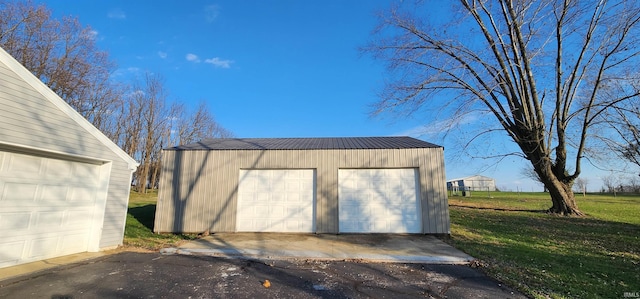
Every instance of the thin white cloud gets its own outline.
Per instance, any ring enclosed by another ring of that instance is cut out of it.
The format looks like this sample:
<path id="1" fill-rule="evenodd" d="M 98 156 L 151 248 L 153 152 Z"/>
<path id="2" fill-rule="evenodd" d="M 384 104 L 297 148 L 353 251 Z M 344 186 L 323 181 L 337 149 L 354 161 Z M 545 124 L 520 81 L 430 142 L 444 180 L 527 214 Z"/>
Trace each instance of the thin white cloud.
<path id="1" fill-rule="evenodd" d="M 231 68 L 231 64 L 235 62 L 233 60 L 223 59 L 219 58 L 221 57 L 216 57 L 205 59 L 202 61 L 198 55 L 190 53 L 188 53 L 185 57 L 186 60 L 195 63 L 199 63 L 203 62 L 205 63 L 210 64 L 217 68 L 227 68 L 225 69 Z"/>
<path id="2" fill-rule="evenodd" d="M 107 15 L 109 17 L 107 18 L 118 19 L 126 19 L 126 14 L 121 10 L 120 9 L 116 9 L 109 11 Z"/>
<path id="3" fill-rule="evenodd" d="M 205 61 L 203 62 L 208 63 L 214 65 L 215 67 L 222 68 L 230 68 L 233 61 L 231 60 L 225 60 L 219 58 L 219 57 L 215 57 L 210 59 L 205 59 Z"/>
<path id="4" fill-rule="evenodd" d="M 98 40 L 98 38 L 99 32 L 95 30 L 88 30 L 90 31 L 86 31 L 86 35 L 83 36 L 87 38 L 87 39 L 94 40 Z"/>
<path id="5" fill-rule="evenodd" d="M 186 58 L 187 61 L 198 63 L 200 62 L 200 60 L 197 55 L 190 53 L 188 53 L 185 58 Z"/>
<path id="6" fill-rule="evenodd" d="M 163 59 L 167 58 L 167 53 L 162 51 L 158 51 L 157 53 L 159 57 Z"/>
<path id="7" fill-rule="evenodd" d="M 216 20 L 220 12 L 220 7 L 217 5 L 208 5 L 210 6 L 206 6 L 204 10 L 205 14 L 205 18 L 208 23 L 210 23 Z"/>
<path id="8" fill-rule="evenodd" d="M 142 90 L 135 90 L 131 92 L 127 95 L 130 97 L 141 97 L 145 95 L 146 93 Z"/>
<path id="9" fill-rule="evenodd" d="M 136 77 L 143 73 L 142 69 L 141 69 L 137 67 L 129 67 L 125 68 L 120 68 L 115 71 L 114 70 L 113 77 L 126 77 L 124 78 Z"/>

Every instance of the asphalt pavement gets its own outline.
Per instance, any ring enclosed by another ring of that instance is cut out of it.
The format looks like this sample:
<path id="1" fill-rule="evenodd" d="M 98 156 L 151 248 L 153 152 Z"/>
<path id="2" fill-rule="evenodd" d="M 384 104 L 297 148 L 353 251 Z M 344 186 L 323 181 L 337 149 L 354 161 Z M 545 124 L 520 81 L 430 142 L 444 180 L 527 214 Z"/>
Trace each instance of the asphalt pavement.
<path id="1" fill-rule="evenodd" d="M 467 265 L 376 262 L 365 260 L 325 260 L 294 258 L 279 260 L 213 256 L 207 255 L 190 255 L 131 252 L 120 252 L 83 261 L 54 267 L 0 281 L 0 298 L 527 298 Z"/>

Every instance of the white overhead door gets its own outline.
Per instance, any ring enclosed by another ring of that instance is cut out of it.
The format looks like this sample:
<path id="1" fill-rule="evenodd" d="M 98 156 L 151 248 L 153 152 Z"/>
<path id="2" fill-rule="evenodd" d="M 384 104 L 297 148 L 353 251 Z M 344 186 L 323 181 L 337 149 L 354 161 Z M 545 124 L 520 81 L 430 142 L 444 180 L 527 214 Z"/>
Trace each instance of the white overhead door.
<path id="1" fill-rule="evenodd" d="M 100 166 L 91 164 L 0 151 L 0 267 L 4 267 L 64 255 L 87 251 L 91 242 L 95 242 L 94 229 L 102 222 L 104 207 L 97 200 L 97 192 L 101 185 L 100 176 Z M 96 211 L 102 208 L 102 213 Z"/>
<path id="2" fill-rule="evenodd" d="M 315 227 L 314 199 L 315 195 L 315 172 L 311 169 L 270 169 L 268 170 L 240 170 L 237 212 L 236 230 L 248 232 L 315 232 Z"/>
<path id="3" fill-rule="evenodd" d="M 368 233 L 421 233 L 419 194 L 419 181 L 417 169 L 407 168 L 405 169 L 342 169 L 338 170 L 339 190 L 339 232 Z"/>

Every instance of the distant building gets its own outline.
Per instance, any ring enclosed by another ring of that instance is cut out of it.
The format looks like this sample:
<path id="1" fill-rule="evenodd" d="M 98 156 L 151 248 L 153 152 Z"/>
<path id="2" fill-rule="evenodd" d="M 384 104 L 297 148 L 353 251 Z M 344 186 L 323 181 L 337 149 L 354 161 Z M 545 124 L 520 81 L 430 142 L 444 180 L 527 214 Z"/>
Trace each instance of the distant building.
<path id="1" fill-rule="evenodd" d="M 496 191 L 496 187 L 495 180 L 489 177 L 477 175 L 467 177 L 454 179 L 447 181 L 447 190 L 454 192 L 475 191 Z"/>

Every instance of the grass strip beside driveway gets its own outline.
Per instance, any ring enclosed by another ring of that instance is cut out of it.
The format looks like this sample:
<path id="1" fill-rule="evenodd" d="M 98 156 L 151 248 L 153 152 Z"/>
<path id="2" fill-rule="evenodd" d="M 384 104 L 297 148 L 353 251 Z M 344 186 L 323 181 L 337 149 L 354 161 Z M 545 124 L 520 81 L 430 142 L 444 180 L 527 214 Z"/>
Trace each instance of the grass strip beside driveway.
<path id="1" fill-rule="evenodd" d="M 197 235 L 181 234 L 154 234 L 153 229 L 157 199 L 157 191 L 150 191 L 144 194 L 131 191 L 128 209 L 124 239 L 124 245 L 148 250 L 158 250 L 162 248 L 176 246 L 185 241 L 195 239 Z"/>

